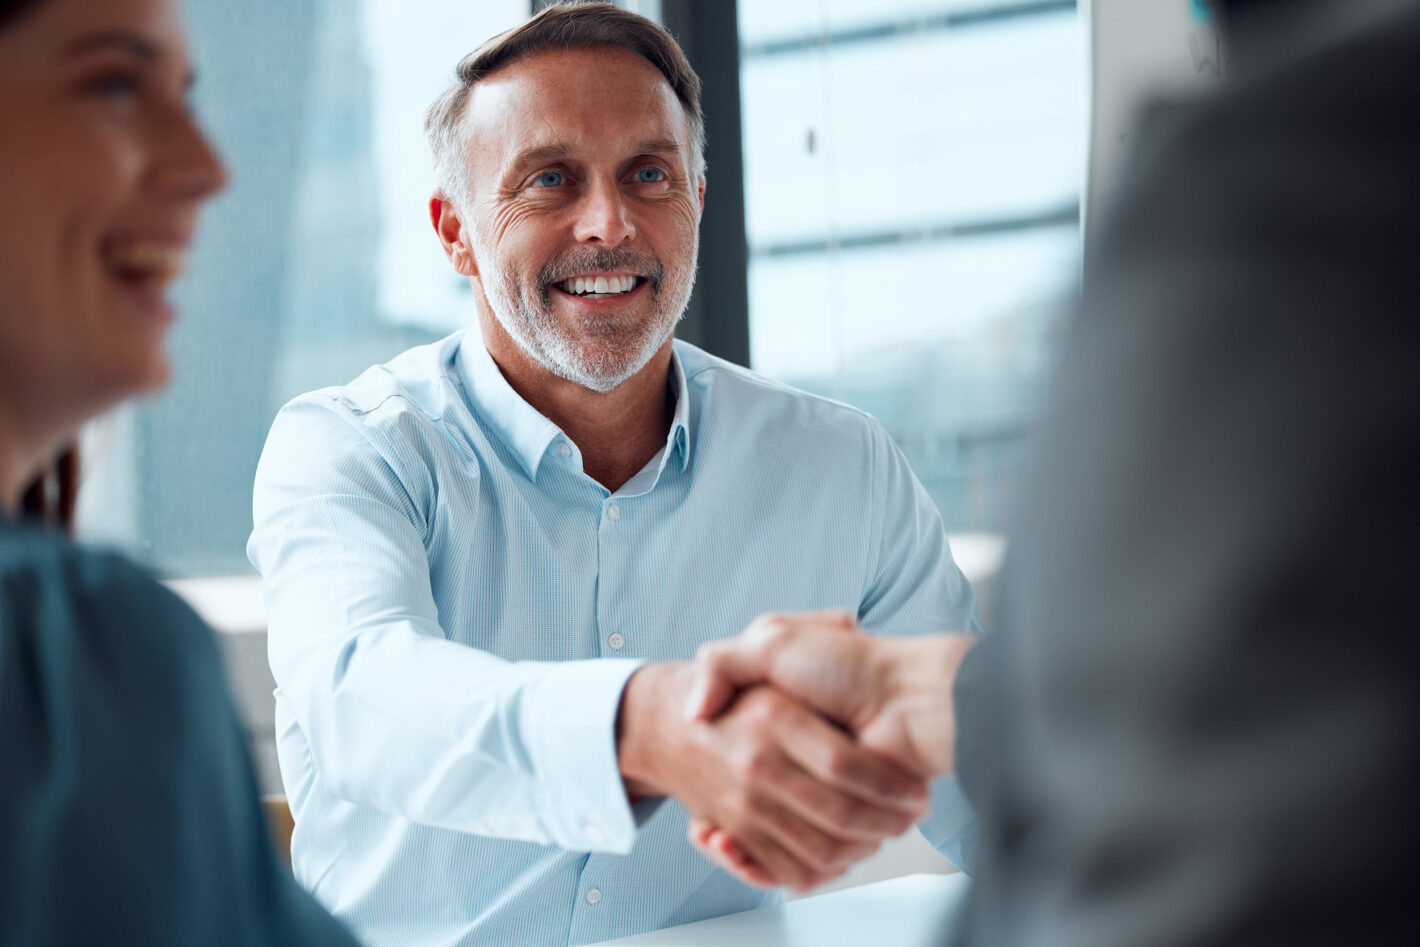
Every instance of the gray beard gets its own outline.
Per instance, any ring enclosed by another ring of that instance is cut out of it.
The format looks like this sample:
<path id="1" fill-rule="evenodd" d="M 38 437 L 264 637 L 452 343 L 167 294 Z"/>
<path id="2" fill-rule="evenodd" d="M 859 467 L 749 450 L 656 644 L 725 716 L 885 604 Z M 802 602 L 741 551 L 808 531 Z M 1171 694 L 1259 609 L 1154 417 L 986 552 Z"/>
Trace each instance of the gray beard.
<path id="1" fill-rule="evenodd" d="M 656 257 L 627 250 L 587 250 L 570 254 L 544 267 L 537 277 L 537 298 L 530 298 L 522 290 L 511 266 L 480 267 L 484 295 L 500 324 L 527 355 L 552 374 L 599 393 L 610 392 L 639 372 L 671 337 L 688 304 L 694 281 L 694 264 L 688 274 L 667 273 Z M 631 269 L 646 275 L 653 298 L 653 316 L 648 323 L 611 319 L 592 328 L 595 334 L 605 340 L 605 347 L 592 348 L 579 343 L 556 318 L 550 299 L 553 284 L 580 273 Z M 480 262 L 494 260 L 479 238 L 474 240 L 474 250 Z"/>

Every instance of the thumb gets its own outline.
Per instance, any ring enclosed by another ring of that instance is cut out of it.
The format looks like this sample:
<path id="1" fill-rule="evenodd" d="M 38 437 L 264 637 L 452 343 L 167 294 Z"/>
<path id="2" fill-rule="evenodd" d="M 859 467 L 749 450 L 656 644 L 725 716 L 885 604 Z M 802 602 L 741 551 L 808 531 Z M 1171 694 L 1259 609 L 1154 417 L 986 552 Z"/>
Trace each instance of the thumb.
<path id="1" fill-rule="evenodd" d="M 692 683 L 686 699 L 684 715 L 688 721 L 701 722 L 713 719 L 727 707 L 741 688 L 764 681 L 768 675 L 768 656 L 766 651 L 749 642 L 738 639 L 703 647 L 695 662 Z"/>

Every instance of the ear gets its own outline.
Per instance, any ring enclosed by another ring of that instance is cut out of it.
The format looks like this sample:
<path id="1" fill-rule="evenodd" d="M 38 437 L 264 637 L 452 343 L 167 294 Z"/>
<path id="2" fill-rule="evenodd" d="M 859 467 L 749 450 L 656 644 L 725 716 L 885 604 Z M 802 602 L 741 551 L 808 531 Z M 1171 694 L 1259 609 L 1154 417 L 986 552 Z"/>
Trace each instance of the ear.
<path id="1" fill-rule="evenodd" d="M 706 178 L 702 175 L 697 178 L 697 190 L 699 206 L 701 212 L 703 215 L 706 189 Z"/>
<path id="2" fill-rule="evenodd" d="M 429 207 L 431 222 L 446 255 L 457 272 L 468 277 L 478 276 L 477 268 L 462 220 L 457 209 L 441 192 L 437 192 L 430 198 Z"/>

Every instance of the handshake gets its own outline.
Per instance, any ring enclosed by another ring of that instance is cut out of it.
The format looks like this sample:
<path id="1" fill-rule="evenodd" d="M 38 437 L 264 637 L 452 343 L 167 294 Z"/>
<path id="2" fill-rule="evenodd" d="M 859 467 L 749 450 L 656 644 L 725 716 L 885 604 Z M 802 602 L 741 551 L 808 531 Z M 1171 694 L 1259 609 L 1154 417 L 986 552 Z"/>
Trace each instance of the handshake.
<path id="1" fill-rule="evenodd" d="M 835 612 L 761 616 L 739 637 L 703 645 L 694 661 L 649 665 L 634 673 L 624 692 L 617 734 L 620 769 L 631 796 L 673 796 L 691 811 L 690 840 L 710 859 L 747 883 L 807 890 L 841 875 L 853 864 L 876 851 L 883 839 L 902 834 L 928 812 L 928 779 L 952 772 L 954 735 L 952 689 L 957 669 L 976 639 L 959 633 L 907 638 L 874 637 L 863 634 L 849 615 Z"/>

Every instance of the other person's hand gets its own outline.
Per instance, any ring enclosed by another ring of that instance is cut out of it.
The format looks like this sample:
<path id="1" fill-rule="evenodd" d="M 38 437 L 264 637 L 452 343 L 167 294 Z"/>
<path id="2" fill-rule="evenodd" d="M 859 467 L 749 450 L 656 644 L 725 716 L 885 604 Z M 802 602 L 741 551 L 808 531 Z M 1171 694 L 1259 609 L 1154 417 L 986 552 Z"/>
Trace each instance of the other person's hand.
<path id="1" fill-rule="evenodd" d="M 877 849 L 883 839 L 903 833 L 927 811 L 928 795 L 926 780 L 857 745 L 845 732 L 785 694 L 768 687 L 752 687 L 731 697 L 714 720 L 689 720 L 682 711 L 696 670 L 690 663 L 670 663 L 643 667 L 632 676 L 625 689 L 618 727 L 618 748 L 621 770 L 631 795 L 672 795 L 692 812 L 731 835 L 755 868 L 737 872 L 749 882 L 766 886 L 786 885 L 802 892 L 832 879 Z"/>
<path id="2" fill-rule="evenodd" d="M 765 682 L 788 693 L 850 730 L 864 747 L 895 760 L 925 778 L 951 772 L 955 725 L 951 694 L 958 666 L 975 641 L 970 635 L 950 634 L 909 638 L 873 638 L 860 633 L 850 615 L 822 612 L 798 615 L 766 615 L 757 620 L 739 638 L 703 645 L 696 663 L 696 682 L 687 700 L 686 715 L 695 720 L 712 719 L 741 688 Z M 713 861 L 747 881 L 756 882 L 763 870 L 729 830 L 703 815 L 693 817 L 689 838 Z"/>

